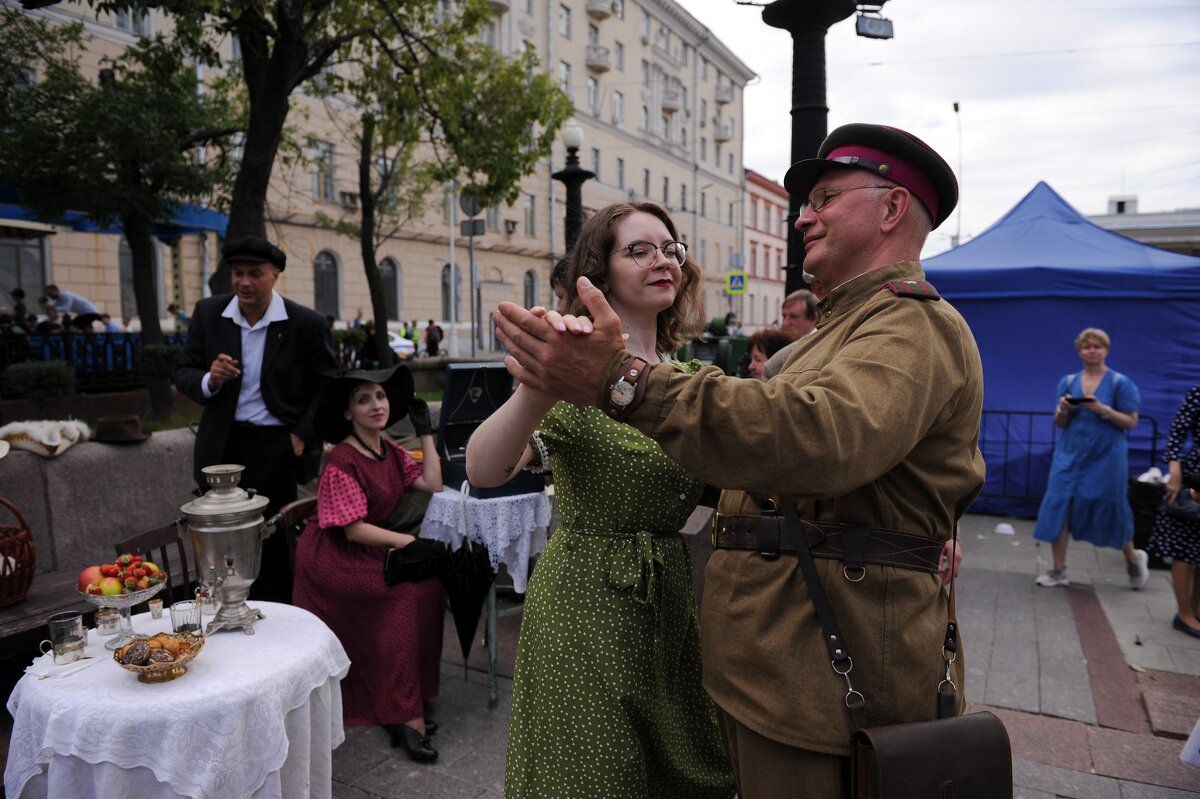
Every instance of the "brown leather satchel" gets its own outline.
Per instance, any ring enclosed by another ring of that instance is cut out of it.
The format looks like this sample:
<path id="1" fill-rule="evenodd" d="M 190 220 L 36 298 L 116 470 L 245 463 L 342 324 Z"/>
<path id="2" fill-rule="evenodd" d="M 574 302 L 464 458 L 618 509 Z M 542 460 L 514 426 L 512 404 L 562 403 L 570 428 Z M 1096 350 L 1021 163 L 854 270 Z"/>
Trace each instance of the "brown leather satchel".
<path id="1" fill-rule="evenodd" d="M 853 799 L 1013 799 L 1011 745 L 1003 723 L 989 711 L 955 716 L 957 689 L 952 680 L 952 665 L 957 656 L 958 640 L 953 569 L 947 606 L 947 628 L 942 650 L 946 676 L 934 690 L 939 714 L 938 720 L 881 726 L 870 726 L 865 698 L 851 683 L 852 663 L 803 535 L 798 515 L 791 501 L 769 501 L 776 508 L 781 508 L 823 632 L 833 670 L 846 681 L 848 689 L 845 699 L 857 729 L 851 736 L 850 795 Z"/>
<path id="2" fill-rule="evenodd" d="M 1010 799 L 1013 793 L 1010 742 L 1003 724 L 990 712 L 983 711 L 929 721 L 861 729 L 852 734 L 851 771 L 851 798 L 856 799 L 900 799 L 906 797 L 928 799 Z"/>

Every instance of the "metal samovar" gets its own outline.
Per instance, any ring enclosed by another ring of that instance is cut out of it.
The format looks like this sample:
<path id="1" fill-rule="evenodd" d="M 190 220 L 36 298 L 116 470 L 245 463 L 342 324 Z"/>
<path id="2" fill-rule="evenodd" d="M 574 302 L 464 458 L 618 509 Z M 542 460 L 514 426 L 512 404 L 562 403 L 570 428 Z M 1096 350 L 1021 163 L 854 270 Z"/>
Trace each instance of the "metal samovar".
<path id="1" fill-rule="evenodd" d="M 266 617 L 262 612 L 248 607 L 245 601 L 260 569 L 262 542 L 274 532 L 275 520 L 265 522 L 261 511 L 269 504 L 269 498 L 237 487 L 245 467 L 237 464 L 207 466 L 202 470 L 211 488 L 203 496 L 182 506 L 191 536 L 200 577 L 206 581 L 220 603 L 220 608 L 204 633 L 212 634 L 218 631 L 240 629 L 247 635 L 254 633 L 253 622 Z"/>

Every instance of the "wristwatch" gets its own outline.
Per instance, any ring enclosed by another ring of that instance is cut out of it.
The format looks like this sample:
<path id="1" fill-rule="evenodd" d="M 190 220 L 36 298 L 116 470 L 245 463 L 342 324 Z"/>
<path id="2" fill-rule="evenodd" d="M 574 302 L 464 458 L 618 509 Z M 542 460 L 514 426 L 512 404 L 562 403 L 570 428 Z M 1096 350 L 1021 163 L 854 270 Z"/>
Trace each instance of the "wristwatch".
<path id="1" fill-rule="evenodd" d="M 606 412 L 613 417 L 618 417 L 630 406 L 636 397 L 638 381 L 648 362 L 639 357 L 634 357 L 629 363 L 628 367 L 610 387 Z"/>

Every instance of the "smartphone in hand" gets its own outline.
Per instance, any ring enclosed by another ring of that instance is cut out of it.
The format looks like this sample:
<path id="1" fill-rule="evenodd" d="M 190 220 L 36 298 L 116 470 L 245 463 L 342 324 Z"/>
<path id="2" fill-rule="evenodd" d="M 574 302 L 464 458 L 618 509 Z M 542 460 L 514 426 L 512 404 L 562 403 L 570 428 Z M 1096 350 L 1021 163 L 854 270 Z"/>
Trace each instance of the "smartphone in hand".
<path id="1" fill-rule="evenodd" d="M 1069 404 L 1075 405 L 1095 402 L 1095 397 L 1081 397 L 1069 396 L 1065 398 Z"/>

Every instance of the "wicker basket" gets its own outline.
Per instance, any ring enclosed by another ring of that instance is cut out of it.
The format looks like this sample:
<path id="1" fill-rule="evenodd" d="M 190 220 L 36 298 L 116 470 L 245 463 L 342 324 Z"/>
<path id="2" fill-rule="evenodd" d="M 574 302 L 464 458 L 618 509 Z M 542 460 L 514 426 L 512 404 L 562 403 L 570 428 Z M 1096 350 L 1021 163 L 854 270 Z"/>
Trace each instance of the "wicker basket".
<path id="1" fill-rule="evenodd" d="M 11 503 L 0 496 L 0 504 L 9 510 L 19 523 L 15 525 L 0 523 L 0 607 L 6 607 L 18 604 L 26 599 L 35 574 L 35 555 L 33 538 L 27 522 L 18 509 Z"/>

